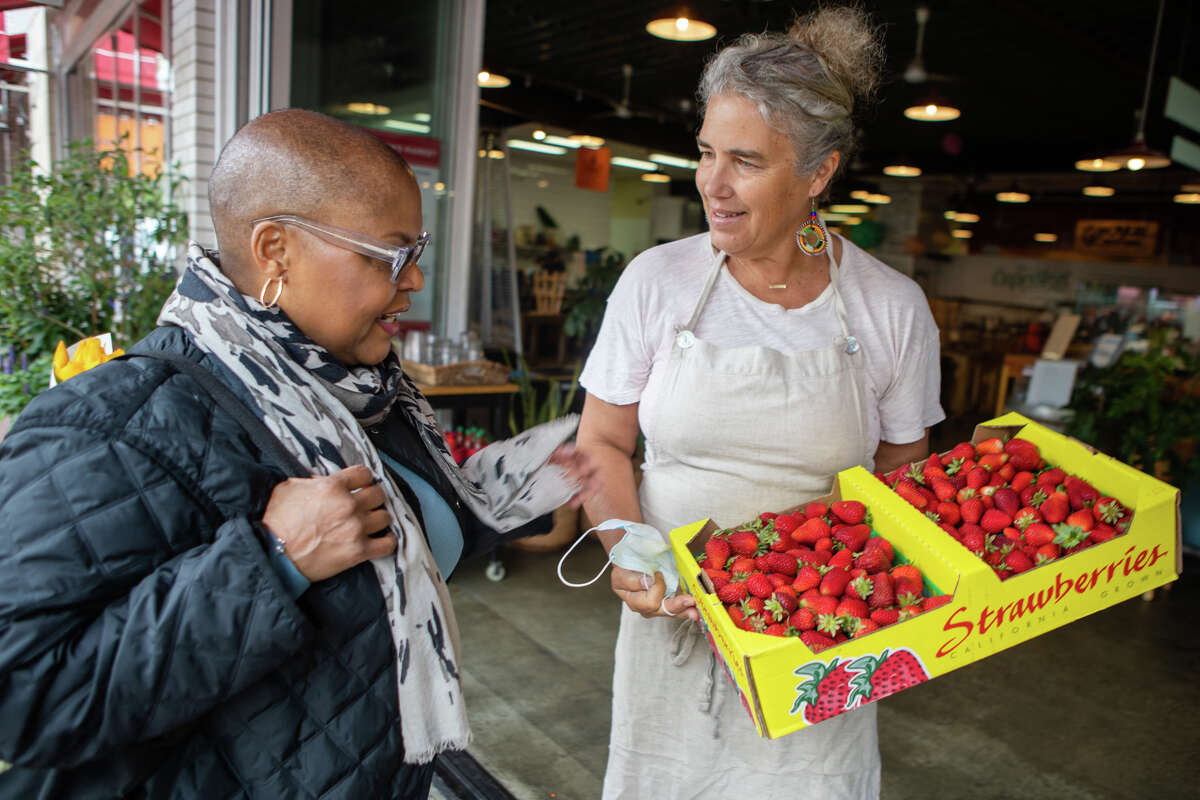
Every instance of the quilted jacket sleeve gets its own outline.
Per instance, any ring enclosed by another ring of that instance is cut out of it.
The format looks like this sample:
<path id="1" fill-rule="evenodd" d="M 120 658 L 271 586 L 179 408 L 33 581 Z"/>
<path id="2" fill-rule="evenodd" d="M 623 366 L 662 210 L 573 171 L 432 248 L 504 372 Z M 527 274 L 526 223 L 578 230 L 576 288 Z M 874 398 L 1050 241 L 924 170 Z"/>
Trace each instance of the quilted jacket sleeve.
<path id="1" fill-rule="evenodd" d="M 142 436 L 93 430 L 77 426 L 17 428 L 4 443 L 0 463 L 0 720 L 0 758 L 25 766 L 73 766 L 184 726 L 264 676 L 302 648 L 313 635 L 312 626 L 281 583 L 247 518 L 220 514 L 184 471 L 174 466 Z"/>

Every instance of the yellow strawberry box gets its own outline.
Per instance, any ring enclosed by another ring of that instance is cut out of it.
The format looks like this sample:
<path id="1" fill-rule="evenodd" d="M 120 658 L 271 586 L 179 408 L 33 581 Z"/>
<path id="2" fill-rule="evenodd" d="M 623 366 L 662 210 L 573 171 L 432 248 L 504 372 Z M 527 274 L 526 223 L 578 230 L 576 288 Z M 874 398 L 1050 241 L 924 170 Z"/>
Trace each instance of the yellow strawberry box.
<path id="1" fill-rule="evenodd" d="M 859 500 L 869 508 L 875 533 L 891 541 L 898 561 L 914 564 L 925 576 L 926 594 L 951 594 L 949 603 L 814 654 L 799 638 L 771 636 L 737 628 L 695 558 L 717 526 L 707 519 L 670 531 L 670 541 L 684 587 L 694 595 L 708 641 L 721 659 L 761 737 L 778 738 L 941 675 L 1174 580 L 1181 570 L 1179 490 L 1014 413 L 977 426 L 972 442 L 1018 435 L 1035 443 L 1046 461 L 1081 477 L 1133 509 L 1131 528 L 1124 534 L 1001 581 L 992 569 L 861 466 L 839 472 L 832 493 L 818 501 Z"/>

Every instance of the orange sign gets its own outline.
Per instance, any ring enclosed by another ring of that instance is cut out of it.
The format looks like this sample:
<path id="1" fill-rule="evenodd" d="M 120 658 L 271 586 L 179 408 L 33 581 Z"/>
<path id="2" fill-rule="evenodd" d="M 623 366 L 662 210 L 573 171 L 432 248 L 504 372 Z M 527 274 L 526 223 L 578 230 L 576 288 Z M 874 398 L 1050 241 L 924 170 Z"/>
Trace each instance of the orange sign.
<path id="1" fill-rule="evenodd" d="M 601 192 L 607 192 L 608 188 L 611 158 L 611 152 L 607 147 L 598 148 L 581 148 L 577 151 L 575 181 L 576 187 Z"/>

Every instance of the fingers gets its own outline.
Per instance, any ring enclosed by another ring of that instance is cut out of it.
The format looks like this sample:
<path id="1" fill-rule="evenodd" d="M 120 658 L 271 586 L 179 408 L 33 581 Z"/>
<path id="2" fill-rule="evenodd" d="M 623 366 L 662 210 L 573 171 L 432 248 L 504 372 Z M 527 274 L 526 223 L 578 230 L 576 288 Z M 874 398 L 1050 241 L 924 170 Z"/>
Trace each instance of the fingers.
<path id="1" fill-rule="evenodd" d="M 370 470 L 364 465 L 354 465 L 335 472 L 330 477 L 350 491 L 364 488 L 373 484 L 375 480 Z"/>
<path id="2" fill-rule="evenodd" d="M 364 514 L 362 528 L 363 532 L 368 535 L 373 534 L 391 527 L 392 519 L 390 513 L 385 509 L 377 509 Z"/>
<path id="3" fill-rule="evenodd" d="M 398 538 L 390 531 L 383 536 L 367 539 L 366 550 L 367 559 L 371 559 L 380 558 L 388 555 L 395 551 L 398 545 Z"/>
<path id="4" fill-rule="evenodd" d="M 358 509 L 363 512 L 370 511 L 378 508 L 384 504 L 385 500 L 385 494 L 382 488 L 377 484 L 363 488 L 352 495 Z"/>

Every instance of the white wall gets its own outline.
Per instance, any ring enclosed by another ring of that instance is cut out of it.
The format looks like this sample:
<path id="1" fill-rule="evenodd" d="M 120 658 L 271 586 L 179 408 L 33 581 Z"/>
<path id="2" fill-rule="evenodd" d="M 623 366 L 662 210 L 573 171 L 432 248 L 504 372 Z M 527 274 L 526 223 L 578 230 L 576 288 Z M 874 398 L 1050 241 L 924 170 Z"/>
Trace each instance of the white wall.
<path id="1" fill-rule="evenodd" d="M 188 215 L 191 239 L 214 248 L 216 243 L 207 200 L 207 182 L 217 155 L 216 128 L 216 78 L 217 42 L 215 8 L 217 0 L 174 0 L 171 5 L 170 45 L 174 89 L 170 100 L 171 158 L 180 165 L 181 175 L 186 179 L 180 203 Z"/>

